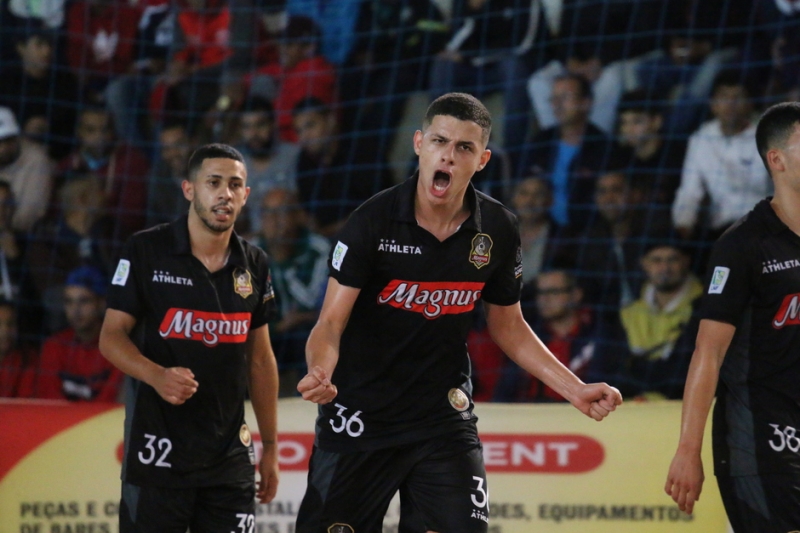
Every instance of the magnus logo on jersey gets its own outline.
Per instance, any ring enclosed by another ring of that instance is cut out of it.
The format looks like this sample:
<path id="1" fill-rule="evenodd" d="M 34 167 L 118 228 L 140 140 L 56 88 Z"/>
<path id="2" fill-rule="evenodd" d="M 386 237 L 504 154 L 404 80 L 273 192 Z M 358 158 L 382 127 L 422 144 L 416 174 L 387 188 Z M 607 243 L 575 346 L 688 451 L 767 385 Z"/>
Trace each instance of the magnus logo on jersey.
<path id="1" fill-rule="evenodd" d="M 378 296 L 378 303 L 391 305 L 396 308 L 420 313 L 430 320 L 444 314 L 458 314 L 468 312 L 474 308 L 474 304 L 480 297 L 484 283 L 480 282 L 415 282 L 399 280 L 391 280 Z"/>
<path id="2" fill-rule="evenodd" d="M 185 278 L 181 277 L 173 276 L 168 272 L 164 271 L 157 271 L 157 270 L 153 272 L 152 282 L 175 284 L 182 285 L 193 286 L 193 281 L 189 278 Z"/>
<path id="3" fill-rule="evenodd" d="M 388 252 L 402 254 L 413 254 L 420 255 L 422 254 L 421 249 L 419 246 L 395 244 L 395 240 L 385 239 L 380 239 L 378 251 Z"/>
<path id="4" fill-rule="evenodd" d="M 207 346 L 211 347 L 221 343 L 242 343 L 246 341 L 249 330 L 251 314 L 246 312 L 242 313 L 231 313 L 227 314 L 176 308 L 170 308 L 165 315 L 159 328 L 159 333 L 162 338 L 183 339 L 203 342 Z"/>
<path id="5" fill-rule="evenodd" d="M 800 267 L 800 262 L 796 259 L 792 259 L 781 261 L 775 259 L 771 260 L 762 262 L 762 274 L 777 272 L 794 268 Z"/>
<path id="6" fill-rule="evenodd" d="M 779 329 L 788 325 L 800 325 L 800 297 L 800 293 L 793 293 L 785 296 L 780 306 L 773 319 L 772 324 L 774 328 Z"/>

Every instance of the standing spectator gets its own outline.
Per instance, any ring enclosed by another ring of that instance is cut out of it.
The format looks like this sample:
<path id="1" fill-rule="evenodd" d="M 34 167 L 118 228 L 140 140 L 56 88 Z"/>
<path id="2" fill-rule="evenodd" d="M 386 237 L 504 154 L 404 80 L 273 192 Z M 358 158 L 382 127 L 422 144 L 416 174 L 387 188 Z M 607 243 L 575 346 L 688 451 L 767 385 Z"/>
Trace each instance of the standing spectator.
<path id="1" fill-rule="evenodd" d="M 45 340 L 42 347 L 39 374 L 38 397 L 42 398 L 113 402 L 118 400 L 124 375 L 101 355 L 98 347 L 99 335 L 103 320 L 107 279 L 106 275 L 95 267 L 85 266 L 69 272 L 64 289 L 64 309 L 69 327 Z"/>
<path id="2" fill-rule="evenodd" d="M 760 200 L 771 193 L 772 185 L 766 170 L 761 163 L 755 142 L 756 125 L 753 117 L 752 94 L 737 72 L 724 70 L 715 80 L 710 104 L 714 120 L 708 122 L 690 136 L 681 182 L 672 209 L 673 223 L 683 237 L 698 235 L 706 241 L 714 241 L 734 222 L 744 215 Z M 709 200 L 708 229 L 699 227 L 701 203 L 707 193 Z"/>
<path id="3" fill-rule="evenodd" d="M 620 310 L 620 318 L 627 337 L 630 357 L 625 365 L 623 382 L 618 387 L 627 389 L 629 395 L 647 399 L 681 399 L 691 354 L 679 340 L 689 328 L 695 305 L 702 293 L 702 284 L 690 269 L 690 258 L 686 251 L 667 240 L 659 242 L 654 240 L 640 260 L 646 280 L 639 299 Z"/>
<path id="4" fill-rule="evenodd" d="M 121 242 L 128 236 L 144 227 L 145 211 L 147 204 L 147 181 L 149 170 L 148 161 L 141 152 L 127 144 L 116 141 L 110 114 L 106 109 L 99 107 L 89 107 L 83 109 L 79 114 L 76 134 L 78 142 L 77 149 L 59 164 L 59 176 L 64 180 L 68 180 L 73 175 L 92 175 L 99 183 L 104 196 L 106 212 L 113 221 L 113 238 Z"/>
<path id="5" fill-rule="evenodd" d="M 577 274 L 581 285 L 585 288 L 587 302 L 601 309 L 614 312 L 633 301 L 638 293 L 643 277 L 639 263 L 644 247 L 652 235 L 661 235 L 668 230 L 668 222 L 661 220 L 646 220 L 639 206 L 642 196 L 641 190 L 633 187 L 623 172 L 613 171 L 599 176 L 595 190 L 595 215 L 582 234 L 581 242 L 574 251 L 578 269 Z"/>
<path id="6" fill-rule="evenodd" d="M 572 74 L 566 74 L 556 78 L 553 84 L 551 101 L 557 125 L 539 132 L 527 146 L 522 156 L 521 171 L 528 174 L 537 174 L 549 178 L 553 185 L 554 199 L 551 214 L 559 224 L 580 227 L 587 221 L 591 208 L 595 177 L 614 157 L 612 140 L 588 119 L 592 104 L 592 93 L 590 84 L 585 78 Z"/>
<path id="7" fill-rule="evenodd" d="M 273 106 L 267 100 L 253 95 L 246 104 L 239 121 L 240 152 L 243 154 L 248 171 L 248 183 L 251 190 L 250 205 L 256 207 L 249 210 L 253 231 L 260 226 L 259 209 L 264 194 L 273 188 L 278 187 L 290 190 L 296 190 L 297 186 L 296 182 L 297 162 L 300 150 L 298 145 L 284 142 L 279 139 Z"/>
<path id="8" fill-rule="evenodd" d="M 132 70 L 136 54 L 136 41 L 137 27 L 141 14 L 141 8 L 124 0 L 77 0 L 68 6 L 66 27 L 67 37 L 67 60 L 74 74 L 78 76 L 84 89 L 95 95 L 100 95 L 111 79 Z"/>
<path id="9" fill-rule="evenodd" d="M 648 99 L 646 91 L 636 90 L 624 94 L 620 102 L 619 119 L 619 143 L 633 151 L 626 170 L 633 183 L 644 190 L 644 201 L 654 217 L 668 215 L 674 200 L 675 193 L 681 182 L 681 176 L 686 149 L 686 141 L 678 138 L 667 138 L 663 135 L 664 115 L 660 106 Z"/>
<path id="10" fill-rule="evenodd" d="M 66 155 L 70 148 L 71 139 L 74 131 L 79 90 L 78 80 L 72 73 L 56 67 L 54 63 L 53 45 L 54 35 L 40 23 L 32 21 L 24 30 L 20 30 L 16 37 L 15 48 L 21 62 L 2 69 L 3 82 L 0 86 L 0 105 L 7 106 L 13 111 L 21 126 L 21 130 L 27 138 L 41 142 L 46 145 L 51 156 L 57 159 Z"/>
<path id="11" fill-rule="evenodd" d="M 583 305 L 583 292 L 571 272 L 561 269 L 541 271 L 536 278 L 536 317 L 526 312 L 525 317 L 543 343 L 555 356 L 558 360 L 584 381 L 589 377 L 591 366 L 597 364 L 593 359 L 604 357 L 600 352 L 613 348 L 601 334 L 600 323 L 591 310 Z M 511 360 L 507 360 L 502 376 L 496 386 L 494 397 L 495 401 L 518 402 L 532 401 L 541 402 L 561 402 L 566 401 L 560 394 L 523 370 Z"/>
<path id="12" fill-rule="evenodd" d="M 340 135 L 336 114 L 321 101 L 311 98 L 300 102 L 293 111 L 293 118 L 301 149 L 297 166 L 297 186 L 300 203 L 311 216 L 314 230 L 327 237 L 332 237 L 345 221 L 348 215 L 362 202 L 381 190 L 391 185 L 392 177 L 386 165 L 375 163 L 374 154 L 363 145 Z"/>
<path id="13" fill-rule="evenodd" d="M 355 31 L 359 11 L 359 7 L 363 0 L 338 0 L 334 2 L 327 0 L 285 0 L 286 12 L 291 16 L 304 16 L 312 19 L 321 30 L 321 51 L 328 61 L 338 67 L 343 65 L 351 52 L 357 37 Z"/>
<path id="14" fill-rule="evenodd" d="M 49 204 L 53 178 L 53 165 L 44 149 L 35 143 L 21 137 L 21 131 L 13 113 L 8 107 L 0 107 L 0 175 L 11 184 L 16 208 L 12 221 L 14 231 L 29 232 L 36 222 L 44 216 Z"/>
<path id="15" fill-rule="evenodd" d="M 336 72 L 333 65 L 318 51 L 320 35 L 319 29 L 311 18 L 293 14 L 289 19 L 286 28 L 282 31 L 279 42 L 279 61 L 270 63 L 259 69 L 247 77 L 250 87 L 250 96 L 259 96 L 274 102 L 273 114 L 277 117 L 277 134 L 282 141 L 295 143 L 298 139 L 292 123 L 292 111 L 299 102 L 307 98 L 314 97 L 330 107 L 336 98 Z"/>
<path id="16" fill-rule="evenodd" d="M 460 90 L 484 96 L 498 91 L 502 91 L 505 116 L 503 132 L 504 147 L 515 163 L 529 130 L 529 112 L 531 107 L 526 90 L 526 81 L 530 74 L 526 58 L 537 36 L 541 13 L 538 2 L 527 0 L 457 0 L 453 6 L 451 37 L 444 50 L 434 61 L 431 68 L 430 89 L 432 99 L 449 91 Z"/>
<path id="17" fill-rule="evenodd" d="M 261 207 L 261 222 L 255 244 L 266 250 L 272 261 L 271 266 L 272 281 L 278 306 L 278 318 L 270 326 L 270 336 L 278 364 L 281 395 L 296 395 L 296 383 L 306 373 L 305 362 L 305 344 L 312 328 L 317 319 L 327 281 L 327 259 L 330 249 L 328 240 L 308 229 L 307 216 L 298 203 L 296 193 L 282 188 L 274 188 L 265 194 Z"/>
<path id="18" fill-rule="evenodd" d="M 186 178 L 186 162 L 192 150 L 192 144 L 185 123 L 180 120 L 164 123 L 158 135 L 158 145 L 159 157 L 151 176 L 148 189 L 147 218 L 147 227 L 161 223 L 169 222 L 184 214 L 188 207 L 188 201 L 184 198 L 181 188 L 181 184 Z"/>
<path id="19" fill-rule="evenodd" d="M 15 304 L 4 299 L 0 298 L 0 398 L 14 397 L 19 398 L 31 398 L 35 396 L 37 385 L 37 375 L 38 357 L 34 351 L 19 343 L 17 314 Z"/>
<path id="20" fill-rule="evenodd" d="M 58 190 L 58 209 L 35 227 L 27 248 L 26 259 L 36 291 L 45 310 L 45 329 L 50 332 L 60 329 L 64 324 L 62 296 L 65 281 L 69 272 L 83 265 L 91 265 L 105 272 L 109 271 L 114 252 L 111 240 L 111 224 L 103 216 L 103 192 L 94 176 L 72 178 Z"/>

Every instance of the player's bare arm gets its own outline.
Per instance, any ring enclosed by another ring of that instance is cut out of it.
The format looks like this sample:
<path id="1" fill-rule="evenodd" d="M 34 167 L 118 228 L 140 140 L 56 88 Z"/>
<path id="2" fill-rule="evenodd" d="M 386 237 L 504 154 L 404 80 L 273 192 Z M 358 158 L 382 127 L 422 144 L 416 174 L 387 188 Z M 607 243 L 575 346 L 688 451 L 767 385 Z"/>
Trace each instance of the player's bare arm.
<path id="1" fill-rule="evenodd" d="M 263 446 L 263 453 L 259 466 L 260 479 L 257 489 L 257 498 L 262 503 L 267 503 L 273 500 L 277 492 L 279 477 L 277 442 L 277 392 L 279 385 L 277 365 L 271 344 L 268 324 L 249 332 L 246 347 L 249 387 L 250 396 Z"/>
<path id="2" fill-rule="evenodd" d="M 320 404 L 326 404 L 333 400 L 338 392 L 331 379 L 338 360 L 340 339 L 348 320 L 354 304 L 360 292 L 360 289 L 344 286 L 334 279 L 329 277 L 325 298 L 318 321 L 311 332 L 306 347 L 306 356 L 309 372 L 298 384 L 297 388 L 305 400 Z"/>
<path id="3" fill-rule="evenodd" d="M 692 357 L 686 383 L 682 409 L 681 430 L 678 448 L 669 469 L 665 490 L 678 505 L 681 510 L 691 514 L 695 503 L 699 499 L 704 480 L 701 452 L 705 426 L 715 393 L 722 363 L 735 331 L 735 327 L 726 323 L 705 319 L 700 322 L 695 351 Z"/>
<path id="4" fill-rule="evenodd" d="M 593 419 L 600 421 L 622 403 L 622 397 L 617 389 L 604 383 L 585 384 L 557 359 L 538 338 L 523 318 L 519 303 L 508 306 L 495 305 L 484 302 L 489 333 L 498 346 L 515 362 L 522 368 L 538 378 L 561 395 L 582 412 Z"/>
<path id="5" fill-rule="evenodd" d="M 100 335 L 99 346 L 102 355 L 123 372 L 152 386 L 164 400 L 174 405 L 181 405 L 197 391 L 198 383 L 190 369 L 182 367 L 176 367 L 166 368 L 152 361 L 143 355 L 132 341 L 129 335 L 136 323 L 136 318 L 125 312 L 114 309 L 107 309 Z"/>

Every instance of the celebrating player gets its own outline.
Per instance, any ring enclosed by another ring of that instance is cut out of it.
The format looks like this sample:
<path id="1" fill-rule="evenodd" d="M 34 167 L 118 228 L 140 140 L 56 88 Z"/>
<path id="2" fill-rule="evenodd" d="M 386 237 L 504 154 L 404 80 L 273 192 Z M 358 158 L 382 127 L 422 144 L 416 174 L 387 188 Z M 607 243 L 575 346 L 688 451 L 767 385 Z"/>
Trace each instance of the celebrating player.
<path id="1" fill-rule="evenodd" d="M 522 271 L 519 233 L 514 215 L 498 202 L 475 190 L 469 180 L 489 162 L 490 115 L 482 103 L 468 94 L 450 93 L 435 100 L 427 110 L 422 129 L 414 134 L 414 149 L 419 158 L 419 170 L 412 178 L 371 198 L 353 213 L 338 236 L 330 261 L 330 279 L 321 314 L 307 342 L 308 373 L 297 386 L 305 399 L 321 405 L 306 493 L 297 518 L 297 533 L 342 532 L 378 532 L 392 496 L 399 490 L 403 504 L 401 530 L 471 533 L 488 531 L 488 489 L 470 393 L 470 364 L 465 345 L 474 306 L 483 299 L 490 333 L 501 348 L 524 369 L 536 375 L 585 414 L 600 421 L 621 403 L 619 391 L 605 384 L 584 384 L 547 350 L 523 320 L 519 303 Z"/>
<path id="2" fill-rule="evenodd" d="M 701 310 L 701 321 L 685 389 L 679 446 L 671 464 L 665 488 L 682 510 L 691 513 L 700 495 L 704 479 L 701 451 L 705 423 L 716 391 L 717 398 L 713 415 L 713 442 L 714 468 L 723 503 L 735 532 L 782 533 L 800 529 L 800 385 L 800 261 L 800 103 L 782 103 L 769 108 L 760 119 L 756 132 L 757 149 L 774 182 L 774 196 L 762 201 L 718 239 L 712 251 Z"/>
<path id="3" fill-rule="evenodd" d="M 111 362 L 134 379 L 126 404 L 122 497 L 119 516 L 121 532 L 210 532 L 253 531 L 256 494 L 263 503 L 275 497 L 278 480 L 276 432 L 278 378 L 267 326 L 275 308 L 266 254 L 237 236 L 232 228 L 249 194 L 246 169 L 241 154 L 229 146 L 216 144 L 200 147 L 188 160 L 188 180 L 182 183 L 183 194 L 190 203 L 189 215 L 132 236 L 124 249 L 108 293 L 108 307 L 100 338 L 100 350 Z M 265 451 L 259 465 L 261 480 L 256 491 L 254 480 L 255 455 L 250 431 L 244 420 L 244 401 L 248 387 Z"/>

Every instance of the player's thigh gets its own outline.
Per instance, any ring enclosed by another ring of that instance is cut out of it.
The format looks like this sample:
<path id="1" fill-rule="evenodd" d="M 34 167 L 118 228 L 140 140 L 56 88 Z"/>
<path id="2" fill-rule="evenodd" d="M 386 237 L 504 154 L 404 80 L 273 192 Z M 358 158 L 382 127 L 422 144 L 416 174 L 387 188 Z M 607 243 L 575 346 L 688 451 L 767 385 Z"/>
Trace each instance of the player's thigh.
<path id="1" fill-rule="evenodd" d="M 191 533 L 250 533 L 254 532 L 255 516 L 255 487 L 254 480 L 250 479 L 242 482 L 210 487 L 197 488 L 193 518 L 190 527 Z"/>
<path id="2" fill-rule="evenodd" d="M 800 476 L 794 475 L 773 474 L 758 476 L 718 476 L 717 480 L 722 500 L 730 522 L 735 533 L 786 533 L 800 530 Z"/>
<path id="3" fill-rule="evenodd" d="M 417 528 L 423 532 L 428 530 L 440 533 L 485 533 L 488 528 L 489 503 L 485 469 L 481 448 L 477 446 L 454 454 L 444 449 L 434 453 L 417 463 L 409 475 L 401 490 L 402 500 L 408 500 L 410 505 L 403 504 L 401 512 L 413 506 L 413 517 L 401 517 L 402 531 L 412 531 Z M 420 524 L 424 524 L 425 529 L 418 528 Z M 410 528 L 411 523 L 417 524 Z"/>
<path id="4" fill-rule="evenodd" d="M 310 461 L 307 489 L 298 513 L 296 533 L 381 533 L 384 516 L 393 497 L 409 469 L 409 455 L 402 449 L 394 449 L 342 454 L 324 451 L 315 447 Z"/>
<path id="5" fill-rule="evenodd" d="M 123 483 L 119 519 L 120 533 L 148 533 L 156 531 L 166 533 L 185 533 L 191 522 L 194 505 L 195 493 L 194 489 L 176 489 L 159 487 L 137 486 L 127 483 Z"/>

